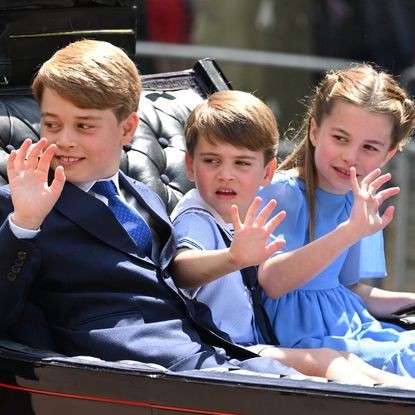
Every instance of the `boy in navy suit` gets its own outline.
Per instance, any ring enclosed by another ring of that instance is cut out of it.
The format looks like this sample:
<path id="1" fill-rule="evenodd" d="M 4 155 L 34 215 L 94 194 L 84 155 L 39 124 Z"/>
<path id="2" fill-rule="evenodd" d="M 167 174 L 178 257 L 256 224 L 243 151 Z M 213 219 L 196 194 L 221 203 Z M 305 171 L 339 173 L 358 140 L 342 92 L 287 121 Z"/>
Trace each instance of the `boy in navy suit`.
<path id="1" fill-rule="evenodd" d="M 41 139 L 35 145 L 26 139 L 19 150 L 11 152 L 7 165 L 9 184 L 0 189 L 0 330 L 2 334 L 14 326 L 20 327 L 20 336 L 24 337 L 25 327 L 22 322 L 35 320 L 31 310 L 42 310 L 57 351 L 70 355 L 87 354 L 107 360 L 131 359 L 160 364 L 172 370 L 218 367 L 243 368 L 257 371 L 289 374 L 295 371 L 276 361 L 260 357 L 231 343 L 229 339 L 198 325 L 170 279 L 168 267 L 176 251 L 176 238 L 162 201 L 147 187 L 125 176 L 119 169 L 122 147 L 130 142 L 138 124 L 137 111 L 141 87 L 138 73 L 134 64 L 122 50 L 106 42 L 90 40 L 82 40 L 71 44 L 57 52 L 42 65 L 31 86 L 41 108 Z M 145 241 L 133 239 L 129 232 L 135 232 L 135 222 L 141 223 L 140 235 Z M 130 220 L 132 214 L 138 220 Z"/>

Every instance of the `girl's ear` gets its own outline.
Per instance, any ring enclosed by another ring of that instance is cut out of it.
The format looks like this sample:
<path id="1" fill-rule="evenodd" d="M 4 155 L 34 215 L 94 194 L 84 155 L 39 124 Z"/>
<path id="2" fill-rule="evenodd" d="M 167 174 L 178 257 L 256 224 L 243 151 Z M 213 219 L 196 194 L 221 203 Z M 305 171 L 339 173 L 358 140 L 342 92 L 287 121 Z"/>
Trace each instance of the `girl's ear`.
<path id="1" fill-rule="evenodd" d="M 139 120 L 139 116 L 136 112 L 132 112 L 127 118 L 122 121 L 121 122 L 122 135 L 121 139 L 121 143 L 122 145 L 129 144 L 131 141 L 138 127 Z"/>
<path id="2" fill-rule="evenodd" d="M 264 169 L 264 176 L 262 182 L 262 186 L 264 186 L 268 185 L 271 181 L 273 177 L 277 166 L 277 162 L 276 158 L 274 158 L 268 162 Z"/>
<path id="3" fill-rule="evenodd" d="M 191 156 L 189 152 L 186 152 L 185 155 L 185 163 L 187 175 L 190 181 L 194 182 L 194 176 L 193 161 Z"/>
<path id="4" fill-rule="evenodd" d="M 389 150 L 385 157 L 385 158 L 382 163 L 380 167 L 382 168 L 383 167 L 389 162 L 396 153 L 397 152 L 397 148 L 391 150 Z"/>
<path id="5" fill-rule="evenodd" d="M 314 118 L 311 118 L 309 128 L 309 138 L 313 146 L 315 147 L 317 143 L 318 129 L 317 123 Z"/>

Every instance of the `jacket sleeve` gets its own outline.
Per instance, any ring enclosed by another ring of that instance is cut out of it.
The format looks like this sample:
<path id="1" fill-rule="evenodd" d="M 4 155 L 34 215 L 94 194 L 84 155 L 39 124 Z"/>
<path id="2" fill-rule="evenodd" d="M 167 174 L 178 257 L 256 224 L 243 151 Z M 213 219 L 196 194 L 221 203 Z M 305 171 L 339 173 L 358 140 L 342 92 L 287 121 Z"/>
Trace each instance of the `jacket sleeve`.
<path id="1" fill-rule="evenodd" d="M 40 250 L 36 245 L 36 240 L 20 239 L 16 238 L 9 226 L 8 215 L 11 208 L 11 202 L 4 196 L 4 192 L 0 192 L 0 215 L 2 223 L 0 227 L 0 334 L 2 334 L 12 325 L 18 320 L 27 298 L 30 287 L 38 271 L 40 263 Z"/>

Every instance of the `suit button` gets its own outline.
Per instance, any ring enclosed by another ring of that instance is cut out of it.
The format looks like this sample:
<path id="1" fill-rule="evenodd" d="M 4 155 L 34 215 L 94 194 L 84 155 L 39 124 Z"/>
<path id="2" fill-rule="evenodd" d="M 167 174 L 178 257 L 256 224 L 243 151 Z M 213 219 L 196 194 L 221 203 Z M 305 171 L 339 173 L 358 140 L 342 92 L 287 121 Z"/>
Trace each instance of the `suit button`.
<path id="1" fill-rule="evenodd" d="M 24 260 L 26 258 L 27 254 L 27 253 L 23 251 L 19 251 L 17 254 L 17 256 L 20 260 Z"/>
<path id="2" fill-rule="evenodd" d="M 9 272 L 7 275 L 7 279 L 10 281 L 15 281 L 16 279 L 16 274 L 13 272 Z"/>
<path id="3" fill-rule="evenodd" d="M 18 266 L 22 266 L 24 262 L 24 260 L 22 259 L 17 258 L 14 262 L 14 264 Z"/>
<path id="4" fill-rule="evenodd" d="M 17 265 L 13 265 L 11 268 L 12 273 L 16 274 L 20 272 L 21 271 L 21 267 Z"/>

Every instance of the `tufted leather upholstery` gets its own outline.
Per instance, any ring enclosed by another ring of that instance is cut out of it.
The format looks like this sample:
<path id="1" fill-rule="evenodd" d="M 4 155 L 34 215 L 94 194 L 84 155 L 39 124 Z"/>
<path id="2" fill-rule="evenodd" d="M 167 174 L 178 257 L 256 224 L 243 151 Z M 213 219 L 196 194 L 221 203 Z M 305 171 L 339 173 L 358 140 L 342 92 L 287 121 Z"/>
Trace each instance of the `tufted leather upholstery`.
<path id="1" fill-rule="evenodd" d="M 187 180 L 184 164 L 185 144 L 183 134 L 184 123 L 190 111 L 208 94 L 217 90 L 229 89 L 229 83 L 215 62 L 210 59 L 202 59 L 191 69 L 185 71 L 142 76 L 144 90 L 140 103 L 140 124 L 132 142 L 131 150 L 122 154 L 121 168 L 126 174 L 143 182 L 160 195 L 170 213 L 182 195 L 192 187 L 192 183 Z M 7 159 L 6 145 L 18 148 L 26 137 L 35 141 L 39 140 L 39 111 L 38 104 L 32 96 L 29 88 L 0 88 L 0 184 L 7 183 L 6 163 Z"/>

